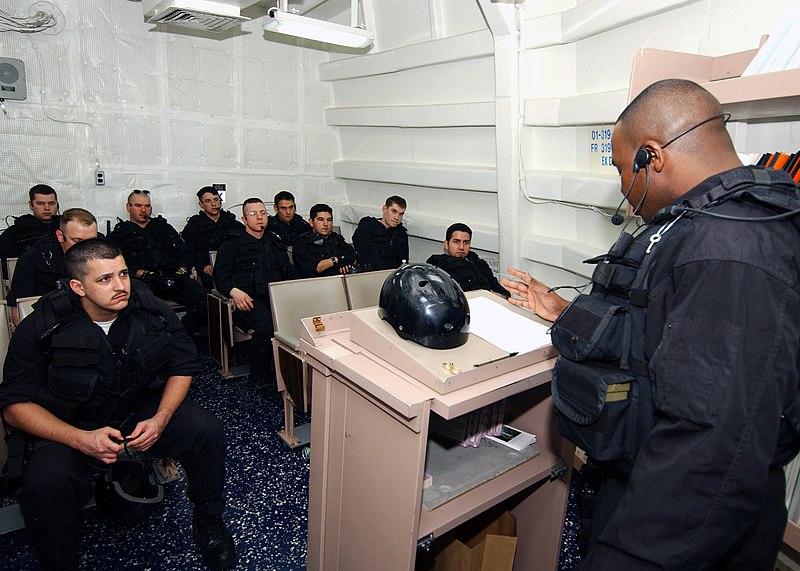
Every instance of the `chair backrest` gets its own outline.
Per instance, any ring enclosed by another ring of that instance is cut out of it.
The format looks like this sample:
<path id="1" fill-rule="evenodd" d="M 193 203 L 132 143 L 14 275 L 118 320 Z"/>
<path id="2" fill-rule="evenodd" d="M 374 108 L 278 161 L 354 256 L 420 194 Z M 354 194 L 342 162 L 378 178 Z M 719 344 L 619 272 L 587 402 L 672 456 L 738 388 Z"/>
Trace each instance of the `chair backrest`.
<path id="1" fill-rule="evenodd" d="M 394 269 L 389 269 L 370 272 L 351 274 L 345 276 L 345 286 L 347 295 L 349 310 L 378 306 L 380 291 L 387 277 L 395 271 Z"/>
<path id="2" fill-rule="evenodd" d="M 17 308 L 19 316 L 20 322 L 24 319 L 34 311 L 33 305 L 41 296 L 33 296 L 29 297 L 23 297 L 17 299 Z"/>
<path id="3" fill-rule="evenodd" d="M 3 367 L 5 358 L 7 354 L 10 337 L 10 325 L 7 305 L 5 300 L 0 300 L 0 383 L 2 383 L 3 377 Z"/>
<path id="4" fill-rule="evenodd" d="M 10 285 L 13 279 L 13 276 L 18 259 L 19 258 L 7 258 L 7 264 L 8 274 L 6 277 L 10 287 Z"/>
<path id="5" fill-rule="evenodd" d="M 345 311 L 349 309 L 342 276 L 328 276 L 270 283 L 270 300 L 275 334 L 275 338 L 298 351 L 301 328 L 301 319 L 309 317 Z"/>
<path id="6" fill-rule="evenodd" d="M 12 280 L 14 271 L 18 258 L 7 258 L 5 268 L 2 273 L 7 274 L 2 276 L 2 283 L 0 286 L 0 299 L 6 299 L 7 295 L 10 290 Z"/>

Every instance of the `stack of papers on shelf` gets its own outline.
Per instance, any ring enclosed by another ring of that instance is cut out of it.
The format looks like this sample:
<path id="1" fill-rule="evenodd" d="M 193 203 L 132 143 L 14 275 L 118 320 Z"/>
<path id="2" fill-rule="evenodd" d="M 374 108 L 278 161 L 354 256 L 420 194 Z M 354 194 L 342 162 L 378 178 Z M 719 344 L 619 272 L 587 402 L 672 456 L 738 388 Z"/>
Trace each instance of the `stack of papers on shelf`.
<path id="1" fill-rule="evenodd" d="M 768 39 L 742 74 L 742 76 L 746 76 L 792 69 L 800 68 L 800 11 L 790 11 L 779 18 Z"/>
<path id="2" fill-rule="evenodd" d="M 536 436 L 507 425 L 503 425 L 500 434 L 496 436 L 486 435 L 487 439 L 500 443 L 513 449 L 519 451 L 528 446 L 536 442 Z"/>

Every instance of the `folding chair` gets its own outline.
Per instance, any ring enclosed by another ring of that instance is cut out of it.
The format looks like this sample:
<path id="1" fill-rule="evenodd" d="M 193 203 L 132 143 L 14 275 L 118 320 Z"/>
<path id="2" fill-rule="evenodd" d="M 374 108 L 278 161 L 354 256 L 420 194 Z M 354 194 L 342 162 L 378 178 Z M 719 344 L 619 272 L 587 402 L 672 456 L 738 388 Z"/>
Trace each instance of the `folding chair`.
<path id="1" fill-rule="evenodd" d="M 216 290 L 207 295 L 209 350 L 210 355 L 220 366 L 219 373 L 224 379 L 229 380 L 249 374 L 249 365 L 230 366 L 230 354 L 235 343 L 245 341 L 251 338 L 249 333 L 234 325 L 233 320 L 233 313 L 234 307 L 232 301 Z"/>
<path id="2" fill-rule="evenodd" d="M 273 348 L 278 386 L 284 397 L 284 430 L 280 431 L 279 435 L 291 449 L 309 442 L 307 438 L 300 438 L 295 434 L 294 417 L 294 405 L 307 413 L 310 400 L 309 373 L 305 356 L 300 350 L 301 318 L 317 316 L 349 310 L 343 276 L 329 276 L 270 283 L 271 307 L 275 332 L 273 340 Z"/>
<path id="3" fill-rule="evenodd" d="M 362 273 L 351 274 L 345 275 L 344 281 L 348 303 L 348 308 L 352 310 L 370 307 L 377 306 L 379 302 L 380 291 L 387 277 L 395 271 L 394 269 L 388 269 Z"/>
<path id="4" fill-rule="evenodd" d="M 34 305 L 38 300 L 41 296 L 31 296 L 29 297 L 23 297 L 17 299 L 17 309 L 19 316 L 20 322 L 24 319 L 34 311 Z"/>

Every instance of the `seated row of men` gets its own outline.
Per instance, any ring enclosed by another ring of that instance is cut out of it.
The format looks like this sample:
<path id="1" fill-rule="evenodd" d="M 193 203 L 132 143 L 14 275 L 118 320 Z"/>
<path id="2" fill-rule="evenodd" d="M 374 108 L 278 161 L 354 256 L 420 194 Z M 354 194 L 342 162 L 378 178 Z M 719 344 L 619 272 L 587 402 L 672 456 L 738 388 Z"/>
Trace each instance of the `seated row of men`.
<path id="1" fill-rule="evenodd" d="M 107 238 L 123 251 L 131 276 L 146 282 L 158 297 L 181 304 L 187 310 L 182 321 L 190 335 L 196 334 L 207 321 L 206 292 L 215 289 L 232 299 L 236 308 L 235 321 L 242 328 L 252 332 L 251 355 L 251 379 L 259 386 L 271 386 L 274 378 L 274 365 L 269 341 L 274 333 L 267 285 L 274 281 L 398 267 L 409 258 L 408 236 L 402 221 L 406 206 L 405 200 L 397 196 L 388 197 L 383 207 L 381 218 L 363 217 L 354 233 L 352 245 L 333 229 L 333 209 L 325 204 L 313 205 L 307 223 L 297 214 L 294 196 L 286 191 L 279 192 L 274 200 L 275 215 L 271 217 L 260 198 L 249 198 L 243 203 L 241 223 L 232 212 L 223 210 L 217 189 L 202 187 L 197 193 L 201 212 L 189 218 L 181 235 L 161 216 L 153 217 L 149 190 L 135 190 L 129 194 L 126 205 L 129 220 L 119 222 Z M 72 208 L 59 217 L 51 213 L 51 221 L 57 219 L 57 227 L 41 237 L 19 258 L 8 298 L 14 322 L 18 323 L 16 299 L 43 294 L 55 288 L 57 280 L 64 276 L 63 255 L 76 242 L 97 236 L 97 223 L 93 215 L 84 209 Z M 431 256 L 427 261 L 446 270 L 467 290 L 489 289 L 508 297 L 508 293 L 497 281 L 487 263 L 470 250 L 472 231 L 467 225 L 458 223 L 448 228 L 444 244 L 445 254 Z M 31 208 L 37 221 L 38 203 L 44 202 L 52 213 L 58 210 L 54 189 L 50 200 L 40 192 L 49 187 L 38 185 L 31 189 Z M 187 277 L 193 266 L 204 285 Z M 213 265 L 209 254 L 217 250 L 217 260 Z"/>
<path id="2" fill-rule="evenodd" d="M 50 230 L 19 255 L 9 301 L 27 295 L 45 295 L 37 320 L 26 320 L 14 334 L 0 394 L 0 410 L 26 443 L 50 443 L 33 447 L 21 476 L 20 498 L 31 541 L 43 569 L 70 568 L 76 561 L 81 529 L 79 511 L 94 463 L 112 465 L 124 446 L 177 458 L 187 471 L 188 494 L 194 505 L 193 532 L 202 553 L 214 569 L 232 568 L 236 558 L 234 542 L 223 521 L 224 433 L 217 418 L 184 398 L 197 366 L 196 350 L 188 335 L 191 324 L 178 325 L 175 315 L 146 288 L 129 279 L 134 276 L 150 283 L 155 292 L 170 293 L 167 281 L 174 280 L 186 297 L 205 307 L 205 289 L 197 281 L 185 278 L 192 264 L 234 303 L 240 323 L 253 331 L 251 377 L 264 383 L 273 375 L 270 342 L 272 324 L 267 283 L 309 275 L 333 275 L 362 266 L 396 267 L 409 256 L 405 230 L 387 233 L 393 248 L 375 248 L 376 258 L 361 254 L 333 230 L 333 209 L 321 203 L 312 207 L 308 224 L 294 214 L 294 197 L 279 196 L 275 203 L 277 215 L 269 218 L 265 204 L 255 197 L 244 201 L 241 224 L 221 209 L 216 193 L 199 192 L 201 208 L 207 198 L 217 219 L 226 221 L 214 266 L 196 253 L 161 216 L 153 218 L 149 192 L 136 190 L 129 195 L 126 208 L 130 219 L 117 225 L 106 241 L 99 241 L 95 216 L 82 208 L 71 208 L 58 217 L 56 196 L 48 208 Z M 445 253 L 428 259 L 460 277 L 467 289 L 489 288 L 506 295 L 486 263 L 470 251 L 471 229 L 456 223 L 447 230 Z M 137 382 L 135 398 L 82 386 L 86 367 L 105 377 L 121 367 Z M 364 219 L 355 233 L 374 246 L 381 243 L 380 222 L 389 218 L 389 228 L 401 228 L 405 202 L 386 202 L 383 219 Z M 56 391 L 59 382 L 86 392 L 78 413 L 71 399 Z M 192 242 L 196 223 L 183 229 L 186 241 Z M 54 291 L 58 279 L 68 278 L 67 290 Z M 404 258 L 394 261 L 386 253 L 403 252 Z M 35 213 L 40 198 L 31 194 L 31 206 Z M 143 362 L 162 363 L 158 368 L 141 367 Z M 287 242 L 293 247 L 294 264 L 289 260 Z M 212 232 L 198 232 L 205 240 Z M 100 355 L 87 361 L 88 352 Z"/>

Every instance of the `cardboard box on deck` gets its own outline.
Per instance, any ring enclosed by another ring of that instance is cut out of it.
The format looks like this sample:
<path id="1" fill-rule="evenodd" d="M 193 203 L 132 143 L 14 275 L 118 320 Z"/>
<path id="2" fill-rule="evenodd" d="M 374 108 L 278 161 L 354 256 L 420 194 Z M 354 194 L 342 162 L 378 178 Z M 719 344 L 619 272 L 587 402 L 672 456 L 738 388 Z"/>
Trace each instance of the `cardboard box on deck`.
<path id="1" fill-rule="evenodd" d="M 517 541 L 516 520 L 510 512 L 505 511 L 487 524 L 481 516 L 462 525 L 453 532 L 452 540 L 434 555 L 433 566 L 429 568 L 435 571 L 512 571 Z M 449 534 L 441 539 L 449 539 Z"/>

